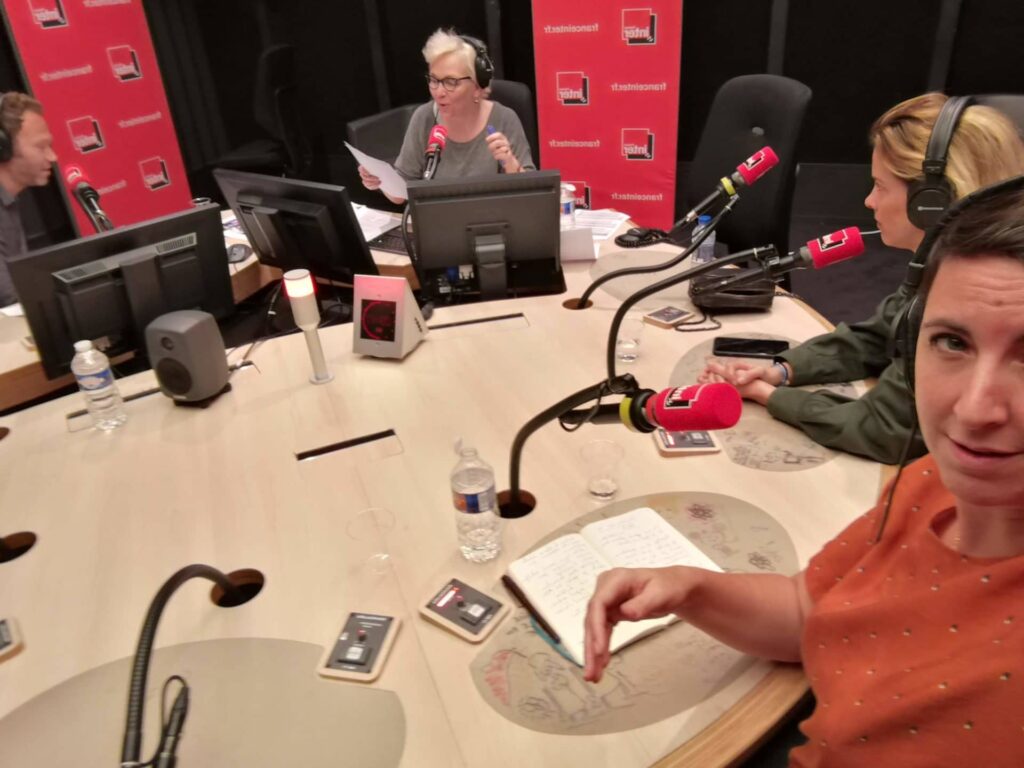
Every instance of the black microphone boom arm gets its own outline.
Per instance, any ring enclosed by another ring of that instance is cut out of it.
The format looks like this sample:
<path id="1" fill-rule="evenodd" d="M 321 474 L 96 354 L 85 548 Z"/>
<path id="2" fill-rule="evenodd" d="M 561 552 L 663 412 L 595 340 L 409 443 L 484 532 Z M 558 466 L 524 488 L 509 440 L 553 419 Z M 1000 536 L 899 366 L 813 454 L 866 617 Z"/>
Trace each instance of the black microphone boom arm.
<path id="1" fill-rule="evenodd" d="M 632 374 L 625 374 L 587 387 L 567 397 L 538 414 L 521 427 L 514 439 L 511 449 L 509 475 L 510 479 L 509 502 L 506 509 L 501 512 L 501 517 L 514 518 L 523 516 L 531 510 L 521 505 L 519 480 L 521 457 L 526 440 L 538 429 L 556 418 L 589 401 L 610 395 L 633 395 L 641 390 Z"/>

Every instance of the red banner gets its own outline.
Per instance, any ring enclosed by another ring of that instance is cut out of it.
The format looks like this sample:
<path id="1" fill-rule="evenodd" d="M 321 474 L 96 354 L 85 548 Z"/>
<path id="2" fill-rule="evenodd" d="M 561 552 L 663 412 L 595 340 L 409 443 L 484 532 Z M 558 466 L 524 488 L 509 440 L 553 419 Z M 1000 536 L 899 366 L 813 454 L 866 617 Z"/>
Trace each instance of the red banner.
<path id="1" fill-rule="evenodd" d="M 102 196 L 102 207 L 117 226 L 154 218 L 189 207 L 191 195 L 141 0 L 3 0 L 6 22 L 16 45 L 31 93 L 42 102 L 63 176 L 69 166 L 78 166 Z M 92 226 L 76 204 L 72 205 L 80 233 L 92 233 Z"/>
<path id="2" fill-rule="evenodd" d="M 561 169 L 563 181 L 575 184 L 579 208 L 614 208 L 627 212 L 642 225 L 668 228 L 674 217 L 682 15 L 681 0 L 656 0 L 639 4 L 632 2 L 567 3 L 562 0 L 533 0 L 533 16 L 540 151 L 544 168 Z"/>

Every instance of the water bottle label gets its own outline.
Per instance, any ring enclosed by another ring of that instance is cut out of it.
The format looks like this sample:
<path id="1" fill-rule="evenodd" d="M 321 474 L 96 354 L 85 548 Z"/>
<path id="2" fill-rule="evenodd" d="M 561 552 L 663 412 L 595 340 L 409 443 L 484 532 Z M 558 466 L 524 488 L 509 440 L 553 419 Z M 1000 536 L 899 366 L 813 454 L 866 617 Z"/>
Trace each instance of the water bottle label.
<path id="1" fill-rule="evenodd" d="M 457 510 L 471 514 L 490 511 L 494 509 L 496 505 L 496 498 L 494 486 L 480 493 L 472 494 L 464 494 L 453 490 L 453 499 L 454 505 Z"/>
<path id="2" fill-rule="evenodd" d="M 113 375 L 111 369 L 107 369 L 91 374 L 76 376 L 77 382 L 79 386 L 82 390 L 90 391 L 99 390 L 113 385 Z"/>

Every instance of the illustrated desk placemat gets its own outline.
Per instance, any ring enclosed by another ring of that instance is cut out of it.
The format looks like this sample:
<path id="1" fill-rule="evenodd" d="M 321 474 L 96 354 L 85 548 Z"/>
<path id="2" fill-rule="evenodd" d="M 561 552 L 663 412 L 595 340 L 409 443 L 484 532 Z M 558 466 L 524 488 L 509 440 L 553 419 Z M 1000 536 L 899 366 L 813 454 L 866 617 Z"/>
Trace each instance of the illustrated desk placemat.
<path id="1" fill-rule="evenodd" d="M 836 452 L 817 443 L 801 431 L 773 418 L 764 406 L 744 400 L 741 418 L 735 427 L 715 433 L 728 457 L 736 464 L 753 469 L 781 472 L 790 472 L 814 468 L 831 460 L 836 456 Z M 671 386 L 687 386 L 694 383 L 712 355 L 713 340 L 707 340 L 688 350 L 673 369 L 670 379 Z M 856 397 L 856 391 L 851 384 L 826 384 L 803 387 L 808 390 L 825 389 L 847 397 Z M 793 347 L 799 343 L 794 340 L 778 335 L 744 331 L 735 335 L 748 338 L 785 339 Z M 770 362 L 746 358 L 745 362 L 770 364 Z M 724 360 L 739 360 L 739 358 L 720 358 Z"/>
<path id="2" fill-rule="evenodd" d="M 684 622 L 679 622 L 616 653 L 600 684 L 584 683 L 582 669 L 560 655 L 533 630 L 527 611 L 519 606 L 481 649 L 471 665 L 472 678 L 485 701 L 506 718 L 531 730 L 559 734 L 597 734 L 612 733 L 649 725 L 693 707 L 739 677 L 755 660 L 718 642 Z M 694 492 L 674 492 L 618 501 L 582 516 L 539 541 L 535 548 L 595 521 L 645 506 L 653 508 L 726 571 L 794 574 L 799 568 L 792 540 L 779 523 L 766 512 L 742 500 L 721 494 Z M 516 605 L 501 585 L 494 587 Z"/>

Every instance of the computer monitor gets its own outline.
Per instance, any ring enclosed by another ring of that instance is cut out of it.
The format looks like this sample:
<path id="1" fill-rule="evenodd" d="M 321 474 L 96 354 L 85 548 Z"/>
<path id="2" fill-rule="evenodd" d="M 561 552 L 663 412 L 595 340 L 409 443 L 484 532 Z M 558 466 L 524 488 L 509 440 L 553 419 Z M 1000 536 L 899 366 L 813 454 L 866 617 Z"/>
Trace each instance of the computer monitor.
<path id="1" fill-rule="evenodd" d="M 517 174 L 480 176 L 440 181 L 412 181 L 408 183 L 410 214 L 413 223 L 414 263 L 422 288 L 434 299 L 474 294 L 486 299 L 565 291 L 565 285 L 560 263 L 559 240 L 560 173 L 556 171 L 537 171 Z"/>
<path id="2" fill-rule="evenodd" d="M 144 331 L 149 322 L 167 312 L 185 309 L 201 309 L 223 319 L 234 308 L 220 213 L 217 205 L 207 204 L 175 214 L 34 251 L 9 262 L 11 276 L 47 376 L 52 379 L 68 373 L 76 340 L 90 339 L 112 356 L 144 349 Z"/>
<path id="3" fill-rule="evenodd" d="M 233 211 L 261 263 L 286 270 L 305 267 L 316 277 L 351 284 L 355 274 L 379 274 L 359 225 L 345 188 L 313 182 L 216 168 L 213 174 L 228 204 Z"/>

